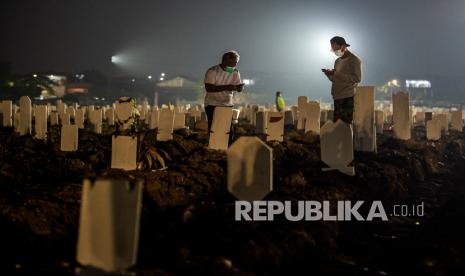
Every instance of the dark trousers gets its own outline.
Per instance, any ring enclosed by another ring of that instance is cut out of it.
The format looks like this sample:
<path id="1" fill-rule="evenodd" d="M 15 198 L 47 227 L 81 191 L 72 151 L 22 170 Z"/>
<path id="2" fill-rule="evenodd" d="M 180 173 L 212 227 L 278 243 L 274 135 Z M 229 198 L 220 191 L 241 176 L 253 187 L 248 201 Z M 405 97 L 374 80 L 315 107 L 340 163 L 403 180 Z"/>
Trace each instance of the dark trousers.
<path id="1" fill-rule="evenodd" d="M 353 123 L 354 103 L 354 97 L 350 97 L 346 98 L 334 100 L 334 105 L 333 122 L 335 122 L 339 119 L 348 124 L 352 124 Z"/>
<path id="2" fill-rule="evenodd" d="M 216 107 L 217 106 L 208 105 L 204 107 L 208 122 L 208 132 L 210 135 L 212 123 L 213 121 L 214 111 Z M 234 130 L 232 122 L 231 123 L 229 135 L 229 143 L 230 145 L 234 137 Z"/>

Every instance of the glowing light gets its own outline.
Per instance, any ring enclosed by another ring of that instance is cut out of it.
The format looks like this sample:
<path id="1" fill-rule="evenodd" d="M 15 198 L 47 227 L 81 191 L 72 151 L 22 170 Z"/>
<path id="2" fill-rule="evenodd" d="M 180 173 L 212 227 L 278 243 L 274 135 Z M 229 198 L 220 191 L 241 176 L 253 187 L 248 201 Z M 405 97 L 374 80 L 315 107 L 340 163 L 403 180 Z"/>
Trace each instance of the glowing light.
<path id="1" fill-rule="evenodd" d="M 160 77 L 160 81 L 163 81 L 165 79 L 162 77 Z"/>
<path id="2" fill-rule="evenodd" d="M 165 73 L 161 73 L 161 77 L 165 77 L 166 74 Z"/>
<path id="3" fill-rule="evenodd" d="M 406 80 L 406 87 L 409 88 L 431 88 L 431 82 L 427 80 Z"/>
<path id="4" fill-rule="evenodd" d="M 151 79 L 152 79 L 152 76 L 150 75 L 146 78 Z"/>
<path id="5" fill-rule="evenodd" d="M 37 76 L 37 74 L 33 74 L 33 77 L 36 78 Z"/>
<path id="6" fill-rule="evenodd" d="M 243 79 L 243 83 L 246 85 L 253 85 L 254 84 L 254 80 L 250 79 Z"/>

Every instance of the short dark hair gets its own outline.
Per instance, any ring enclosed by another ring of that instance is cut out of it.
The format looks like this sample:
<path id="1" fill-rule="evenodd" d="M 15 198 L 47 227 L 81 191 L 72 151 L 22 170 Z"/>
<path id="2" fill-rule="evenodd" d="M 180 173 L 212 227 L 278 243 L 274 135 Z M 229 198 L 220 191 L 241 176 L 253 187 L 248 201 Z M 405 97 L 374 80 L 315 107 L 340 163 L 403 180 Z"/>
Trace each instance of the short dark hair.
<path id="1" fill-rule="evenodd" d="M 331 44 L 335 43 L 336 44 L 349 47 L 350 45 L 347 43 L 346 42 L 344 38 L 339 36 L 334 36 L 336 37 L 333 37 L 330 41 Z"/>
<path id="2" fill-rule="evenodd" d="M 222 62 L 223 61 L 227 60 L 225 59 L 231 56 L 233 56 L 237 57 L 238 60 L 240 57 L 239 53 L 236 51 L 232 50 L 230 51 L 229 51 L 223 54 L 222 58 Z"/>

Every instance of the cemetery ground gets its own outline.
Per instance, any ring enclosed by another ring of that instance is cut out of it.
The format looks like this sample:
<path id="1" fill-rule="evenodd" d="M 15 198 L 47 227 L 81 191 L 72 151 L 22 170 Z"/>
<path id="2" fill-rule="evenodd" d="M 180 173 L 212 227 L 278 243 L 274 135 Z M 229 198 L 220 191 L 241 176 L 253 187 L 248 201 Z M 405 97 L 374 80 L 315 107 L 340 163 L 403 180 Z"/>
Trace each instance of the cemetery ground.
<path id="1" fill-rule="evenodd" d="M 125 171 L 110 169 L 111 157 L 111 136 L 115 129 L 104 124 L 102 134 L 97 134 L 88 127 L 79 130 L 79 149 L 74 152 L 60 152 L 60 127 L 50 127 L 47 140 L 34 139 L 29 135 L 21 136 L 11 128 L 0 128 L 0 245 L 0 274 L 5 275 L 16 273 L 54 274 L 71 275 L 75 271 L 80 202 L 83 179 L 100 177 L 123 178 L 133 181 L 145 179 L 137 265 L 130 270 L 140 275 L 289 275 L 295 274 L 316 275 L 332 274 L 355 275 L 465 275 L 465 227 L 462 220 L 465 215 L 465 158 L 465 133 L 451 130 L 449 135 L 436 142 L 426 141 L 425 127 L 415 127 L 413 139 L 405 141 L 394 139 L 390 133 L 377 134 L 377 153 L 355 152 L 354 164 L 356 173 L 353 178 L 336 171 L 321 172 L 321 168 L 326 166 L 320 160 L 319 136 L 287 128 L 283 142 L 266 142 L 273 150 L 273 190 L 264 200 L 310 200 L 334 202 L 340 200 L 381 200 L 387 210 L 394 204 L 426 204 L 424 217 L 389 217 L 389 221 L 351 222 L 318 221 L 314 222 L 291 222 L 279 217 L 275 221 L 261 222 L 234 221 L 234 196 L 227 191 L 226 184 L 227 152 L 207 149 L 208 137 L 206 132 L 185 130 L 175 131 L 173 140 L 164 142 L 156 141 L 156 130 L 147 130 L 141 140 L 167 152 L 167 169 L 152 171 Z M 236 137 L 253 134 L 254 127 L 241 120 L 235 127 Z"/>

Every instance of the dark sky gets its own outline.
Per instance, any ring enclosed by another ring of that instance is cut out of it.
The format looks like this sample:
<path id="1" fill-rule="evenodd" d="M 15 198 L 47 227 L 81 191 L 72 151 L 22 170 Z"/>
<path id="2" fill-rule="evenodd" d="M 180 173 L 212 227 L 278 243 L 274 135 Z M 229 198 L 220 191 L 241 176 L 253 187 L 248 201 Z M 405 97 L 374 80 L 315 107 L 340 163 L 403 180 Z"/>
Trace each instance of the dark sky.
<path id="1" fill-rule="evenodd" d="M 320 72 L 320 68 L 332 67 L 335 58 L 329 51 L 329 39 L 334 35 L 343 35 L 352 46 L 351 50 L 363 60 L 364 84 L 380 84 L 392 78 L 406 76 L 414 78 L 427 78 L 431 76 L 443 76 L 456 77 L 464 75 L 465 47 L 465 0 L 398 0 L 384 1 L 370 0 L 314 1 L 204 0 L 188 1 L 172 0 L 158 1 L 80 0 L 44 0 L 38 1 L 9 0 L 1 2 L 0 23 L 2 37 L 0 59 L 11 61 L 16 72 L 53 71 L 73 72 L 88 69 L 98 69 L 109 75 L 124 74 L 144 75 L 165 72 L 171 75 L 180 74 L 200 79 L 207 68 L 217 63 L 224 50 L 235 49 L 241 53 L 240 69 L 244 78 L 250 77 L 266 81 L 265 89 L 272 91 L 280 89 L 291 94 L 308 94 L 315 97 L 328 95 L 329 84 Z M 110 59 L 112 55 L 120 56 L 122 64 L 111 64 Z"/>

